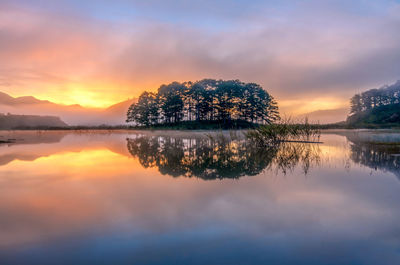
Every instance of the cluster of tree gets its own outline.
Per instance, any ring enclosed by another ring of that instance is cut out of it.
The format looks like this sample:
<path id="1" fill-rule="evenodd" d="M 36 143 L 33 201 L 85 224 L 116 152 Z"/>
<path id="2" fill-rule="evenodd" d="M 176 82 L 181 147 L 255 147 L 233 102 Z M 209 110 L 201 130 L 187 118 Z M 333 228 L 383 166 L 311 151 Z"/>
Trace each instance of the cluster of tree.
<path id="1" fill-rule="evenodd" d="M 245 176 L 253 176 L 259 174 L 265 169 L 269 168 L 277 173 L 280 172 L 285 173 L 292 170 L 300 163 L 306 175 L 310 167 L 315 164 L 315 161 L 319 161 L 319 151 L 309 144 L 301 144 L 283 143 L 279 145 L 274 145 L 266 147 L 258 147 L 249 142 L 244 139 L 240 140 L 209 138 L 184 138 L 153 136 L 138 136 L 134 138 L 128 138 L 127 143 L 128 149 L 132 156 L 138 158 L 141 165 L 147 168 L 157 167 L 161 174 L 165 174 L 176 177 L 182 176 L 189 177 L 197 177 L 205 180 L 231 178 L 235 179 Z"/>
<path id="2" fill-rule="evenodd" d="M 376 107 L 387 105 L 396 104 L 400 104 L 400 81 L 398 81 L 394 84 L 389 86 L 385 86 L 378 89 L 372 89 L 364 92 L 360 94 L 357 94 L 352 97 L 350 102 L 351 106 L 351 114 L 357 114 L 364 111 L 370 110 Z"/>
<path id="3" fill-rule="evenodd" d="M 197 82 L 183 82 L 185 83 L 174 82 L 170 84 L 160 86 L 157 93 L 145 92 L 141 94 L 137 103 L 132 104 L 129 109 L 127 115 L 127 122 L 133 122 L 137 124 L 147 126 L 166 123 L 176 123 L 182 121 L 217 121 L 223 123 L 234 120 L 241 120 L 256 123 L 269 124 L 279 119 L 279 114 L 277 105 L 272 96 L 259 85 L 254 83 L 244 83 L 237 80 L 231 80 L 227 81 L 221 80 L 205 79 Z"/>

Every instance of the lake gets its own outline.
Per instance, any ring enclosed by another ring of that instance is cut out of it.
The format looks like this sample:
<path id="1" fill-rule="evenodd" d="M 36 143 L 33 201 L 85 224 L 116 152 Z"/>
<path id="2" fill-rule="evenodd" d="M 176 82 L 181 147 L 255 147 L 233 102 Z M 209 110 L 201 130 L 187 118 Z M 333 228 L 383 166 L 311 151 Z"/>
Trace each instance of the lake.
<path id="1" fill-rule="evenodd" d="M 0 140 L 14 139 L 15 143 L 0 145 L 0 264 L 234 264 L 372 264 L 400 264 L 400 144 L 400 133 L 392 131 L 325 131 L 321 136 L 321 144 L 287 143 L 268 148 L 255 147 L 245 141 L 242 132 L 114 131 L 59 132 L 55 131 L 2 131 Z"/>

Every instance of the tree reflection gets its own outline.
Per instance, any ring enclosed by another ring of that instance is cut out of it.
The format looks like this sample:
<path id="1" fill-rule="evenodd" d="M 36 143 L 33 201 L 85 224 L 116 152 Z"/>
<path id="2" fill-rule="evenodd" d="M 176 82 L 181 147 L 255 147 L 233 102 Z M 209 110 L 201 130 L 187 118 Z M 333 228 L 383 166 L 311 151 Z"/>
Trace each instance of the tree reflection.
<path id="1" fill-rule="evenodd" d="M 377 143 L 365 141 L 362 141 L 354 137 L 347 137 L 351 142 L 351 159 L 356 163 L 366 166 L 375 170 L 380 170 L 392 172 L 394 174 L 400 179 L 400 144 L 381 143 Z"/>
<path id="2" fill-rule="evenodd" d="M 237 179 L 243 176 L 251 176 L 258 175 L 266 169 L 273 170 L 285 174 L 290 171 L 300 164 L 304 173 L 307 174 L 311 166 L 319 163 L 319 150 L 318 145 L 293 143 L 285 143 L 268 147 L 256 147 L 244 139 L 219 137 L 215 138 L 211 137 L 203 137 L 185 138 L 162 136 L 156 136 L 136 135 L 135 137 L 127 139 L 127 146 L 129 151 L 133 157 L 137 157 L 142 166 L 146 168 L 153 167 L 157 167 L 160 173 L 176 177 L 180 176 L 191 177 L 197 177 L 206 180 L 230 178 L 231 179 Z"/>

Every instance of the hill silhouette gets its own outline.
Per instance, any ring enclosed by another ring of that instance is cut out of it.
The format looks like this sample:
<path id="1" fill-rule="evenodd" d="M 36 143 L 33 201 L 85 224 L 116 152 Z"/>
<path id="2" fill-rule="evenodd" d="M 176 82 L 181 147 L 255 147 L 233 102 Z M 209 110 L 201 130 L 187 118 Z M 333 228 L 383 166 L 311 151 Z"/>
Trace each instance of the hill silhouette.
<path id="1" fill-rule="evenodd" d="M 0 129 L 11 129 L 30 128 L 34 127 L 36 128 L 41 127 L 45 128 L 52 127 L 65 127 L 69 125 L 62 121 L 59 117 L 51 116 L 24 115 L 2 114 L 0 114 Z"/>
<path id="2" fill-rule="evenodd" d="M 331 109 L 325 110 L 326 109 L 318 110 L 299 115 L 294 118 L 296 120 L 303 120 L 307 118 L 309 122 L 314 123 L 324 124 L 329 123 L 333 123 L 340 122 L 346 120 L 346 119 L 348 115 L 348 108 L 339 108 L 335 109 Z"/>
<path id="3" fill-rule="evenodd" d="M 125 124 L 126 114 L 130 105 L 137 101 L 134 99 L 129 99 L 118 103 L 106 108 L 87 108 L 76 104 L 74 105 L 67 105 L 57 104 L 50 101 L 38 99 L 32 96 L 14 97 L 0 91 L 0 109 L 2 113 L 12 113 L 18 115 L 27 115 L 25 114 L 43 116 L 57 116 L 70 125 L 82 125 L 95 126 L 104 124 L 111 125 L 120 125 Z"/>

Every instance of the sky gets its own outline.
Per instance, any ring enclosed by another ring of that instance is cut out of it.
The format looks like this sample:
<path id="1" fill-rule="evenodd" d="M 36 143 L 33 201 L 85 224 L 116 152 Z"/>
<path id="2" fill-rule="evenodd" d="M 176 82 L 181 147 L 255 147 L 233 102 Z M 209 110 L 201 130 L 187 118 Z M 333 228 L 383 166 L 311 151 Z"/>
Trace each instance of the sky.
<path id="1" fill-rule="evenodd" d="M 28 95 L 62 104 L 78 104 L 88 107 L 106 107 L 120 101 L 139 96 L 144 90 L 155 91 L 161 84 L 176 81 L 193 81 L 205 78 L 232 79 L 259 83 L 276 98 L 283 113 L 290 115 L 322 110 L 348 107 L 349 99 L 354 93 L 392 83 L 400 78 L 400 1 L 388 0 L 373 1 L 369 0 L 301 0 L 297 1 L 279 0 L 254 1 L 234 0 L 208 0 L 196 1 L 174 0 L 109 0 L 0 0 L 0 90 L 14 96 L 24 96 Z"/>

